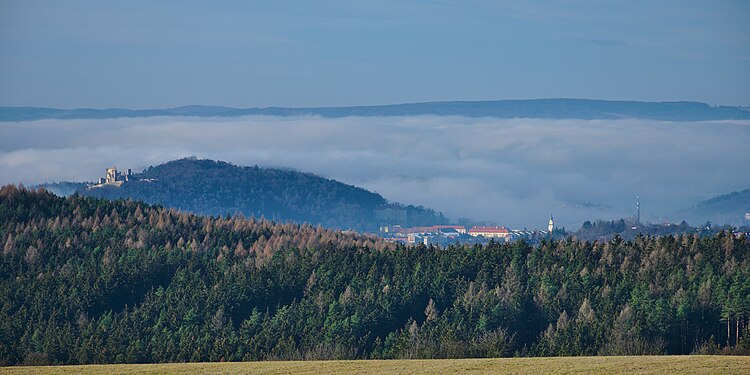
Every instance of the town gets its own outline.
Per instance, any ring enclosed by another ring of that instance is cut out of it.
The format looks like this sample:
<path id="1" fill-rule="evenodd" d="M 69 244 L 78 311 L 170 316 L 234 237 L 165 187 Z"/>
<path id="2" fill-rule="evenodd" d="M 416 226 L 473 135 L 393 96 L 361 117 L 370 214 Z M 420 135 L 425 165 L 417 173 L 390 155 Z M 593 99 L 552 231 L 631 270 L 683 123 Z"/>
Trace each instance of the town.
<path id="1" fill-rule="evenodd" d="M 398 225 L 384 226 L 380 227 L 379 234 L 385 241 L 404 244 L 447 245 L 454 243 L 486 243 L 490 241 L 501 242 L 510 242 L 518 240 L 535 241 L 542 238 L 548 238 L 556 233 L 553 216 L 550 216 L 548 224 L 547 231 L 509 229 L 504 226 L 494 226 L 480 225 L 472 226 L 467 230 L 465 226 L 459 225 L 440 225 L 405 227 Z"/>

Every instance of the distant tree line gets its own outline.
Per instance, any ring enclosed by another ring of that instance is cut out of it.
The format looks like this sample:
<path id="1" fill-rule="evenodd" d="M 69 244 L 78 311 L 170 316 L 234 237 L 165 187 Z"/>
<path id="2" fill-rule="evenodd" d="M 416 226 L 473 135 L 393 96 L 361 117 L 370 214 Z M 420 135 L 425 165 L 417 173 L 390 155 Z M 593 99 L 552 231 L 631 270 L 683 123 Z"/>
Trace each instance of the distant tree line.
<path id="1" fill-rule="evenodd" d="M 590 242 L 568 238 L 532 246 L 524 242 L 481 246 L 417 247 L 393 246 L 375 238 L 310 226 L 225 216 L 201 217 L 132 201 L 111 201 L 79 196 L 59 198 L 49 193 L 6 186 L 0 190 L 0 297 L 0 363 L 7 365 L 269 360 L 274 359 L 410 358 L 711 353 L 750 354 L 750 240 L 724 231 L 713 236 L 681 235 Z"/>
<path id="2" fill-rule="evenodd" d="M 627 240 L 632 240 L 639 235 L 652 236 L 666 236 L 671 235 L 694 234 L 701 236 L 711 236 L 724 231 L 731 231 L 750 232 L 750 227 L 747 226 L 736 228 L 729 225 L 715 226 L 709 221 L 699 227 L 695 227 L 690 225 L 684 221 L 678 224 L 672 223 L 660 224 L 646 223 L 638 223 L 632 219 L 621 219 L 617 220 L 609 220 L 585 221 L 580 229 L 573 234 L 577 239 L 590 241 L 603 240 L 607 241 L 617 236 Z"/>

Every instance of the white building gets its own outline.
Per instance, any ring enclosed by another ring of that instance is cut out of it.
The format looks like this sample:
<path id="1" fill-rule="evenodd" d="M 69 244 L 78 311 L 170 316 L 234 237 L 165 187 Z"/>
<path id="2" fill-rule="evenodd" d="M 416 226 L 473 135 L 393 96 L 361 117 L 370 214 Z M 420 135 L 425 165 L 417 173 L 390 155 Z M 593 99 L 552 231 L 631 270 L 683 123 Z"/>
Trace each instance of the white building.
<path id="1" fill-rule="evenodd" d="M 511 234 L 507 227 L 501 226 L 475 226 L 468 230 L 468 234 L 475 237 L 480 236 L 487 238 L 510 238 Z"/>
<path id="2" fill-rule="evenodd" d="M 551 214 L 550 217 L 548 224 L 548 232 L 551 233 L 554 231 L 554 222 L 553 217 Z"/>

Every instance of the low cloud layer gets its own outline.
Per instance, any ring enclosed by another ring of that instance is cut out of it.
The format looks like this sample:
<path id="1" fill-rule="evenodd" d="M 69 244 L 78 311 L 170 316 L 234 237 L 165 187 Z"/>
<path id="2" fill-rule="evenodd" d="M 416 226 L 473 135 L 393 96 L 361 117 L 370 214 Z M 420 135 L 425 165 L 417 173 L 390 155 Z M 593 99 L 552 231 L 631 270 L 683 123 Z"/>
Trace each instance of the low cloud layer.
<path id="1" fill-rule="evenodd" d="M 551 212 L 560 224 L 575 229 L 586 219 L 615 218 L 634 215 L 635 195 L 641 195 L 642 215 L 647 220 L 677 219 L 668 214 L 709 197 L 750 187 L 750 121 L 683 123 L 636 120 L 568 120 L 504 119 L 421 116 L 326 119 L 315 117 L 158 118 L 99 120 L 51 120 L 0 124 L 0 184 L 23 182 L 27 184 L 67 180 L 95 180 L 111 165 L 138 170 L 184 156 L 216 159 L 244 165 L 289 167 L 318 174 L 379 192 L 389 200 L 424 205 L 441 211 L 453 218 L 466 217 L 521 228 L 543 228 Z"/>

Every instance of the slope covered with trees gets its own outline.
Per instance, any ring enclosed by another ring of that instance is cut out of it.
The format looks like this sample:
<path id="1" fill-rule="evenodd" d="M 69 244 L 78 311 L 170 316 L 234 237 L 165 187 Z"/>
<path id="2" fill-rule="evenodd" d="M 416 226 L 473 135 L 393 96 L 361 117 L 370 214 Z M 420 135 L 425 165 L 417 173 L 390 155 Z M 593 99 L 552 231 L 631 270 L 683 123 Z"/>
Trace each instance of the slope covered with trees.
<path id="1" fill-rule="evenodd" d="M 232 217 L 201 217 L 130 201 L 107 201 L 78 196 L 60 198 L 43 191 L 34 192 L 7 186 L 0 190 L 0 298 L 0 362 L 5 364 L 212 361 L 335 358 L 420 358 L 528 355 L 579 355 L 712 352 L 750 353 L 750 240 L 727 233 L 704 237 L 691 236 L 637 237 L 633 241 L 581 242 L 570 239 L 532 246 L 522 243 L 447 247 L 393 247 L 377 239 L 307 226 Z"/>
<path id="2" fill-rule="evenodd" d="M 101 188 L 79 189 L 79 194 L 109 199 L 128 198 L 205 215 L 223 215 L 240 213 L 248 217 L 265 218 L 281 222 L 288 221 L 312 223 L 334 228 L 364 230 L 377 230 L 378 226 L 374 219 L 373 210 L 386 204 L 386 200 L 378 194 L 350 185 L 311 174 L 292 170 L 252 167 L 242 167 L 223 162 L 185 158 L 149 168 L 135 176 L 137 180 L 126 182 L 121 187 L 105 186 Z M 448 222 L 440 213 L 420 207 L 407 206 L 409 214 L 405 225 L 432 225 Z"/>
<path id="3" fill-rule="evenodd" d="M 750 220 L 746 220 L 745 214 L 750 212 L 750 189 L 745 189 L 714 197 L 701 202 L 694 206 L 676 213 L 674 217 L 683 217 L 693 221 L 699 224 L 709 221 L 716 224 L 728 224 L 737 226 L 750 225 Z"/>
<path id="4" fill-rule="evenodd" d="M 695 227 L 691 226 L 685 222 L 678 224 L 669 224 L 637 223 L 633 218 L 621 219 L 617 220 L 597 220 L 593 222 L 589 221 L 585 221 L 580 229 L 573 233 L 577 239 L 592 241 L 607 241 L 617 236 L 627 240 L 632 240 L 639 236 L 670 236 L 688 234 L 696 234 L 700 236 L 713 235 L 723 230 L 732 230 L 733 228 L 729 226 L 711 227 Z M 740 230 L 746 231 L 750 230 L 750 228 L 745 227 L 741 227 Z"/>

